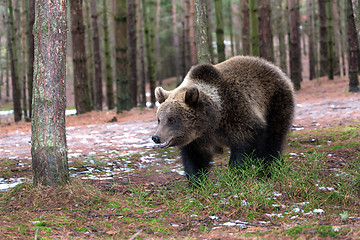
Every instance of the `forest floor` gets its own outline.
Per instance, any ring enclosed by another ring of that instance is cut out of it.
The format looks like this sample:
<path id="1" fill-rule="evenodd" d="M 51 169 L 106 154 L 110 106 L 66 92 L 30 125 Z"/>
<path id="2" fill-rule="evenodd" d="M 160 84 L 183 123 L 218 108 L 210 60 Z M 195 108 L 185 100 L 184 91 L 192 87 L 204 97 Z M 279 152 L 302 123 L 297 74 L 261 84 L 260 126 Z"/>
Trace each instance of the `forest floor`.
<path id="1" fill-rule="evenodd" d="M 34 189 L 31 184 L 31 124 L 27 122 L 11 123 L 11 115 L 0 116 L 0 231 L 3 239 L 66 239 L 70 238 L 132 239 L 154 238 L 177 239 L 189 238 L 194 239 L 285 238 L 356 238 L 360 236 L 359 186 L 360 172 L 352 170 L 360 163 L 360 94 L 347 93 L 348 85 L 347 79 L 337 78 L 331 82 L 324 78 L 302 83 L 302 90 L 297 92 L 296 115 L 284 159 L 295 169 L 306 168 L 312 175 L 302 183 L 297 182 L 300 177 L 286 176 L 289 186 L 299 184 L 297 191 L 276 185 L 283 180 L 277 178 L 270 184 L 271 180 L 252 179 L 247 188 L 267 188 L 263 196 L 246 195 L 244 189 L 234 195 L 222 193 L 217 186 L 222 184 L 219 177 L 224 178 L 228 151 L 216 158 L 209 182 L 216 182 L 213 187 L 205 186 L 199 189 L 192 189 L 187 186 L 177 150 L 172 148 L 166 150 L 156 149 L 150 139 L 156 128 L 155 109 L 136 109 L 118 114 L 113 111 L 94 112 L 66 117 L 68 154 L 72 185 L 56 189 L 46 188 Z M 343 182 L 350 181 L 350 189 L 341 186 Z M 325 164 L 315 170 L 319 159 Z M 345 180 L 337 178 L 344 175 L 348 176 Z M 249 179 L 240 174 L 244 182 Z M 304 167 L 302 162 L 312 162 Z M 225 182 L 223 186 L 229 186 L 229 182 Z"/>

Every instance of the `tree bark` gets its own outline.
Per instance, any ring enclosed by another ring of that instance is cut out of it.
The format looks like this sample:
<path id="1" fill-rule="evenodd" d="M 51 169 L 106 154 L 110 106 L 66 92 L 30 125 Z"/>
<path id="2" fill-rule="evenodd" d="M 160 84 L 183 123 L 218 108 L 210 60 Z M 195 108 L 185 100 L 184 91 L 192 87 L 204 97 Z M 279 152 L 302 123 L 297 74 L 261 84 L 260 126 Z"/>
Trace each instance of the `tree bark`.
<path id="1" fill-rule="evenodd" d="M 189 6 L 188 4 L 189 10 L 189 16 L 188 20 L 189 28 L 189 35 L 190 51 L 191 55 L 190 56 L 191 61 L 191 65 L 195 65 L 198 63 L 197 54 L 197 50 L 195 32 L 195 27 L 194 23 L 195 23 L 194 19 L 195 11 L 194 0 L 189 0 Z"/>
<path id="2" fill-rule="evenodd" d="M 307 31 L 308 29 L 308 37 L 309 65 L 309 79 L 312 80 L 315 78 L 316 78 L 315 71 L 315 65 L 314 46 L 313 26 L 313 16 L 312 12 L 313 6 L 312 7 L 313 1 L 311 0 L 307 0 L 307 12 L 308 22 L 308 26 Z"/>
<path id="3" fill-rule="evenodd" d="M 69 183 L 69 171 L 68 167 L 65 125 L 66 91 L 65 93 L 66 65 L 66 40 L 67 30 L 66 13 L 67 7 L 66 0 L 52 1 L 40 0 L 36 0 L 35 10 L 36 14 L 36 20 L 34 28 L 35 42 L 35 61 L 32 128 L 32 136 L 31 140 L 32 146 L 31 150 L 34 178 L 33 177 L 34 186 L 43 185 L 55 186 L 62 185 Z"/>
<path id="4" fill-rule="evenodd" d="M 156 101 L 155 97 L 156 77 L 156 64 L 157 62 L 155 58 L 155 16 L 156 0 L 147 0 L 147 4 L 145 4 L 145 0 L 143 0 L 143 14 L 145 35 L 147 64 L 147 71 L 150 88 L 150 97 L 151 107 L 154 107 Z"/>
<path id="5" fill-rule="evenodd" d="M 28 19 L 28 6 L 25 4 L 29 1 L 23 0 L 21 2 L 20 26 L 21 26 L 19 35 L 21 35 L 21 45 L 20 45 L 22 50 L 20 55 L 21 59 L 20 63 L 22 67 L 21 69 L 22 87 L 22 101 L 24 117 L 25 120 L 29 120 L 28 116 L 27 105 L 27 98 L 26 94 L 27 90 L 27 66 L 28 62 L 26 61 L 28 53 L 28 45 L 27 47 L 28 39 L 27 41 L 28 31 L 27 25 Z"/>
<path id="6" fill-rule="evenodd" d="M 299 0 L 288 0 L 289 13 L 290 33 L 290 40 L 289 38 L 290 44 L 290 77 L 294 85 L 295 90 L 300 90 L 301 87 L 300 84 L 302 80 L 301 50 L 300 37 L 299 23 L 300 19 L 299 12 Z"/>
<path id="7" fill-rule="evenodd" d="M 196 29 L 197 52 L 198 60 L 199 63 L 211 63 L 211 57 L 209 49 L 208 37 L 207 18 L 207 0 L 195 0 L 196 23 L 195 25 Z"/>
<path id="8" fill-rule="evenodd" d="M 91 111 L 92 109 L 90 98 L 90 93 L 88 83 L 87 68 L 86 63 L 85 40 L 85 27 L 83 23 L 82 0 L 70 0 L 71 29 L 73 45 L 73 54 L 74 76 L 74 82 L 75 104 L 77 114 L 85 113 Z"/>
<path id="9" fill-rule="evenodd" d="M 34 40 L 33 27 L 35 19 L 35 0 L 29 0 L 28 5 L 29 3 L 28 20 L 29 18 L 28 25 L 29 30 L 28 33 L 29 33 L 28 40 L 28 52 L 29 50 L 28 59 L 28 98 L 29 104 L 28 102 L 29 108 L 29 117 L 31 120 L 32 114 L 32 108 L 33 82 L 34 62 Z"/>
<path id="10" fill-rule="evenodd" d="M 110 50 L 109 28 L 108 23 L 108 17 L 107 5 L 106 0 L 103 0 L 103 14 L 104 34 L 104 44 L 105 58 L 105 62 L 106 70 L 105 68 L 106 76 L 106 100 L 108 108 L 108 109 L 112 109 L 115 107 L 114 102 L 114 96 L 113 81 L 112 68 Z"/>
<path id="11" fill-rule="evenodd" d="M 88 80 L 88 83 L 90 91 L 90 97 L 92 109 L 96 108 L 95 107 L 95 90 L 94 86 L 95 82 L 94 66 L 93 39 L 92 29 L 91 24 L 91 20 L 90 5 L 88 0 L 86 0 L 85 3 L 86 26 L 87 39 L 86 43 L 87 57 Z"/>
<path id="12" fill-rule="evenodd" d="M 127 3 L 127 31 L 128 35 L 129 67 L 130 92 L 131 107 L 136 107 L 137 105 L 137 62 L 136 56 L 137 58 L 136 49 L 136 40 L 137 42 L 136 35 L 136 6 L 134 1 L 132 0 L 128 0 Z"/>
<path id="13" fill-rule="evenodd" d="M 259 41 L 258 19 L 258 17 L 257 0 L 249 0 L 249 9 L 250 29 L 250 54 L 254 56 L 260 56 Z"/>
<path id="14" fill-rule="evenodd" d="M 174 50 L 174 61 L 173 63 L 175 67 L 175 71 L 176 81 L 177 86 L 180 85 L 180 80 L 179 61 L 179 37 L 177 23 L 177 6 L 176 0 L 172 0 L 172 17 L 173 33 L 173 37 L 172 41 Z"/>
<path id="15" fill-rule="evenodd" d="M 334 39 L 333 22 L 332 13 L 333 15 L 332 6 L 332 0 L 327 0 L 326 3 L 326 13 L 327 33 L 327 39 L 328 53 L 327 57 L 328 71 L 328 75 L 330 80 L 333 80 L 334 78 Z"/>
<path id="16" fill-rule="evenodd" d="M 146 107 L 146 77 L 145 72 L 146 74 L 145 67 L 145 58 L 143 30 L 143 22 L 141 6 L 141 2 L 140 0 L 136 0 L 137 10 L 137 16 L 138 22 L 137 20 L 138 32 L 138 41 L 139 49 L 138 49 L 139 66 L 140 90 L 139 98 L 141 107 Z"/>
<path id="17" fill-rule="evenodd" d="M 213 29 L 212 18 L 213 20 L 212 13 L 213 6 L 212 1 L 214 0 L 207 0 L 207 23 L 208 41 L 209 49 L 210 53 L 211 63 L 214 63 L 214 48 L 212 43 L 213 41 L 212 32 L 213 34 Z"/>
<path id="18" fill-rule="evenodd" d="M 354 16 L 352 2 L 352 0 L 347 0 L 347 29 L 348 33 L 349 53 L 349 92 L 359 92 L 359 82 L 358 75 L 359 47 L 359 43 L 357 33 Z"/>
<path id="19" fill-rule="evenodd" d="M 232 56 L 236 55 L 235 54 L 234 47 L 234 39 L 233 22 L 233 10 L 232 3 L 230 0 L 228 3 L 228 21 L 229 35 L 230 39 L 231 55 Z"/>
<path id="20" fill-rule="evenodd" d="M 8 9 L 8 11 L 4 11 L 5 13 L 5 17 L 7 24 L 8 45 L 11 73 L 12 85 L 12 89 L 14 112 L 14 118 L 15 122 L 20 121 L 22 117 L 21 104 L 21 92 L 19 80 L 19 72 L 17 68 L 18 64 L 18 58 L 16 52 L 17 47 L 16 46 L 14 26 L 14 22 L 12 2 L 11 0 L 5 0 L 5 9 Z"/>
<path id="21" fill-rule="evenodd" d="M 319 71 L 320 77 L 324 76 L 328 74 L 328 50 L 327 31 L 326 10 L 326 1 L 328 0 L 318 0 L 319 20 L 319 24 L 320 28 L 319 32 L 320 44 L 320 73 Z"/>
<path id="22" fill-rule="evenodd" d="M 116 45 L 116 87 L 117 95 L 116 93 L 117 103 L 117 113 L 130 109 L 130 95 L 129 93 L 130 89 L 128 71 L 127 60 L 128 62 L 127 53 L 127 29 L 126 0 L 116 1 L 115 25 L 116 27 L 115 31 Z"/>
<path id="23" fill-rule="evenodd" d="M 216 25 L 216 39 L 217 45 L 218 61 L 219 63 L 225 61 L 225 53 L 224 34 L 224 29 L 223 10 L 223 5 L 222 0 L 215 0 L 215 5 Z"/>
<path id="24" fill-rule="evenodd" d="M 260 57 L 261 57 L 268 60 L 269 61 L 274 62 L 274 56 L 273 37 L 271 25 L 271 11 L 270 0 L 258 0 L 259 4 L 259 23 L 260 45 Z"/>
<path id="25" fill-rule="evenodd" d="M 250 28 L 249 9 L 249 0 L 243 0 L 241 1 L 242 15 L 242 47 L 243 55 L 250 55 Z"/>
<path id="26" fill-rule="evenodd" d="M 100 48 L 100 42 L 99 37 L 98 24 L 97 20 L 98 16 L 96 4 L 98 2 L 95 0 L 90 0 L 90 6 L 92 22 L 93 36 L 93 47 L 94 59 L 95 81 L 95 102 L 96 110 L 102 110 L 103 108 L 102 104 L 103 100 L 102 79 L 101 59 Z"/>

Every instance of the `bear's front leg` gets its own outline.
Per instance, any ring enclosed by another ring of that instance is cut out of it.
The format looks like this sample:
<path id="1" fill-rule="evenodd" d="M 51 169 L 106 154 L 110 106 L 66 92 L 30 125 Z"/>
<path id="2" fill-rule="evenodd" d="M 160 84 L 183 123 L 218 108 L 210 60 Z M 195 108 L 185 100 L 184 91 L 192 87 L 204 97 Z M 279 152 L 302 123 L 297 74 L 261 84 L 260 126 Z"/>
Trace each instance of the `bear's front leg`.
<path id="1" fill-rule="evenodd" d="M 203 147 L 196 141 L 191 143 L 180 149 L 185 172 L 188 180 L 191 185 L 195 185 L 201 181 L 206 175 L 210 166 L 210 163 L 212 159 L 212 154 L 210 150 Z"/>

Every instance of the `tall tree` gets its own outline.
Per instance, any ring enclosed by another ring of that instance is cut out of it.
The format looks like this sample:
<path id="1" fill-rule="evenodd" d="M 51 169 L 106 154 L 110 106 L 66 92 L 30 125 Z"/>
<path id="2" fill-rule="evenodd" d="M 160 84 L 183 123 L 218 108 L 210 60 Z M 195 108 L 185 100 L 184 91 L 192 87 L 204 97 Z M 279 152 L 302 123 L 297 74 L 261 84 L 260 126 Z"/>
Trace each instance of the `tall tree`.
<path id="1" fill-rule="evenodd" d="M 214 0 L 207 0 L 207 26 L 208 38 L 209 52 L 210 50 L 211 63 L 214 63 L 214 54 L 213 41 L 212 32 L 213 34 L 213 29 L 212 18 L 213 20 L 212 14 L 212 10 L 213 6 L 212 1 Z"/>
<path id="2" fill-rule="evenodd" d="M 95 81 L 95 100 L 96 110 L 102 110 L 103 108 L 102 104 L 103 100 L 102 79 L 101 59 L 100 50 L 99 32 L 97 18 L 98 20 L 97 5 L 97 1 L 95 0 L 90 0 L 90 6 L 92 22 L 93 35 L 93 47 L 94 59 Z"/>
<path id="3" fill-rule="evenodd" d="M 28 53 L 29 51 L 28 58 L 28 89 L 29 113 L 29 117 L 31 120 L 32 114 L 32 108 L 33 82 L 34 62 L 34 38 L 33 29 L 35 18 L 35 0 L 29 0 L 28 3 L 29 10 L 28 13 L 28 29 L 29 27 L 28 35 L 29 33 L 28 40 Z"/>
<path id="4" fill-rule="evenodd" d="M 235 55 L 234 46 L 234 39 L 233 22 L 233 11 L 232 2 L 230 1 L 228 1 L 228 19 L 229 36 L 230 38 L 231 54 L 231 56 L 233 56 Z"/>
<path id="5" fill-rule="evenodd" d="M 315 65 L 314 44 L 313 25 L 313 1 L 311 0 L 307 0 L 307 16 L 308 20 L 307 25 L 308 36 L 309 60 L 309 79 L 312 80 L 315 78 L 316 78 L 315 71 Z"/>
<path id="6" fill-rule="evenodd" d="M 218 62 L 222 62 L 225 61 L 225 53 L 224 34 L 224 29 L 223 10 L 223 5 L 222 0 L 215 0 L 215 5 L 216 25 L 216 36 L 217 48 L 218 58 Z"/>
<path id="7" fill-rule="evenodd" d="M 11 70 L 12 88 L 13 101 L 14 111 L 14 118 L 15 122 L 20 121 L 22 117 L 21 104 L 21 92 L 19 80 L 19 72 L 17 68 L 18 66 L 18 57 L 16 53 L 16 48 L 17 50 L 15 35 L 14 24 L 13 9 L 11 0 L 4 0 L 5 12 L 5 19 L 7 23 L 8 46 L 10 63 Z"/>
<path id="8" fill-rule="evenodd" d="M 136 107 L 137 105 L 137 72 L 136 49 L 136 6 L 134 1 L 132 0 L 128 0 L 127 3 L 127 25 L 128 43 L 129 71 L 130 89 L 130 93 L 131 107 Z"/>
<path id="9" fill-rule="evenodd" d="M 82 0 L 71 0 L 70 3 L 71 27 L 72 38 L 73 44 L 73 54 L 74 76 L 74 82 L 75 104 L 76 110 L 78 114 L 86 113 L 92 110 L 90 98 L 90 92 L 88 84 L 87 68 L 86 63 L 85 38 L 85 27 L 83 21 Z"/>
<path id="10" fill-rule="evenodd" d="M 202 63 L 203 62 L 207 63 L 211 63 L 211 56 L 210 54 L 208 40 L 209 40 L 208 36 L 207 19 L 207 0 L 195 0 L 196 18 L 196 22 L 195 26 L 196 28 L 196 32 L 197 50 L 198 62 Z"/>
<path id="11" fill-rule="evenodd" d="M 86 35 L 87 39 L 86 43 L 87 57 L 88 80 L 88 84 L 90 89 L 90 97 L 91 103 L 93 110 L 95 107 L 95 90 L 94 86 L 95 82 L 94 63 L 93 38 L 91 23 L 90 2 L 87 0 L 83 3 L 85 3 L 85 7 L 86 25 Z"/>
<path id="12" fill-rule="evenodd" d="M 42 0 L 36 0 L 35 4 L 36 19 L 34 28 L 35 44 L 35 63 L 34 80 L 33 107 L 31 148 L 33 172 L 34 174 L 33 181 L 35 186 L 42 185 L 57 186 L 69 183 L 69 175 L 65 128 L 65 119 L 66 97 L 65 90 L 66 68 L 66 63 L 67 7 L 67 0 L 52 1 Z"/>
<path id="13" fill-rule="evenodd" d="M 254 56 L 260 56 L 259 41 L 258 19 L 258 17 L 257 0 L 248 0 L 249 2 L 249 10 L 250 30 L 250 54 Z"/>
<path id="14" fill-rule="evenodd" d="M 320 45 L 319 43 L 320 49 L 320 77 L 324 76 L 328 74 L 328 46 L 327 35 L 326 6 L 326 1 L 328 0 L 318 0 L 319 21 L 319 25 L 320 29 L 319 31 Z"/>
<path id="15" fill-rule="evenodd" d="M 349 53 L 349 92 L 359 92 L 359 81 L 358 76 L 359 70 L 358 65 L 359 57 L 358 59 L 359 53 L 359 44 L 356 27 L 354 17 L 353 9 L 352 0 L 347 0 L 347 29 L 348 33 Z"/>
<path id="16" fill-rule="evenodd" d="M 328 75 L 330 80 L 334 79 L 334 43 L 334 36 L 333 25 L 333 21 L 332 14 L 333 16 L 332 6 L 333 8 L 332 1 L 334 0 L 327 0 L 326 3 L 326 13 L 327 33 L 327 39 L 328 55 L 327 53 Z"/>
<path id="17" fill-rule="evenodd" d="M 29 1 L 23 0 L 21 2 L 20 17 L 19 15 L 20 19 L 19 35 L 21 39 L 20 43 L 21 49 L 22 50 L 19 54 L 20 58 L 19 64 L 22 66 L 20 75 L 21 75 L 20 79 L 22 79 L 22 102 L 24 118 L 26 120 L 28 120 L 27 101 L 26 91 L 27 89 L 27 61 L 26 61 L 28 53 L 27 41 L 28 31 L 27 25 L 28 19 L 27 20 L 28 12 L 28 6 L 25 4 Z"/>
<path id="18" fill-rule="evenodd" d="M 139 80 L 140 89 L 139 93 L 140 92 L 139 96 L 140 104 L 141 107 L 146 107 L 146 81 L 145 60 L 144 40 L 143 33 L 143 20 L 141 8 L 141 0 L 136 0 L 137 16 L 138 42 L 138 47 L 139 45 L 138 52 L 139 60 L 140 58 L 139 65 L 139 76 L 140 82 Z"/>
<path id="19" fill-rule="evenodd" d="M 250 28 L 249 9 L 249 0 L 243 0 L 241 1 L 242 19 L 242 47 L 243 55 L 250 55 Z"/>
<path id="20" fill-rule="evenodd" d="M 108 109 L 112 109 L 115 107 L 114 104 L 114 95 L 113 82 L 112 67 L 111 63 L 110 46 L 109 30 L 108 23 L 108 13 L 106 0 L 103 0 L 103 14 L 104 34 L 104 42 L 105 58 L 105 62 L 106 70 L 105 68 L 106 78 L 106 100 L 108 108 Z"/>
<path id="21" fill-rule="evenodd" d="M 301 48 L 300 37 L 300 32 L 299 27 L 300 23 L 299 6 L 299 0 L 288 0 L 289 15 L 290 31 L 290 36 L 289 40 L 290 46 L 290 77 L 294 84 L 295 91 L 301 88 L 300 84 L 302 80 Z"/>
<path id="22" fill-rule="evenodd" d="M 264 58 L 272 62 L 274 62 L 274 56 L 273 37 L 271 23 L 271 11 L 270 0 L 258 0 L 259 10 L 259 23 L 260 45 L 260 57 Z"/>
<path id="23" fill-rule="evenodd" d="M 174 51 L 174 58 L 173 63 L 175 67 L 176 82 L 177 86 L 180 85 L 180 75 L 179 66 L 179 37 L 177 23 L 177 4 L 176 0 L 172 0 L 172 17 L 173 35 L 173 42 L 172 40 Z"/>
<path id="24" fill-rule="evenodd" d="M 189 11 L 188 9 L 189 15 L 188 21 L 189 27 L 189 35 L 190 51 L 191 65 L 193 65 L 197 64 L 197 49 L 196 42 L 194 21 L 195 11 L 194 0 L 189 0 L 188 3 L 189 3 L 188 5 Z"/>
<path id="25" fill-rule="evenodd" d="M 143 15 L 144 25 L 146 49 L 147 65 L 147 72 L 150 88 L 150 97 L 151 107 L 155 106 L 156 99 L 154 94 L 156 85 L 156 69 L 155 46 L 155 18 L 156 0 L 142 0 L 143 10 Z"/>
<path id="26" fill-rule="evenodd" d="M 116 53 L 116 87 L 117 95 L 116 93 L 117 103 L 117 114 L 125 110 L 129 110 L 130 108 L 129 80 L 128 73 L 127 60 L 127 29 L 126 24 L 127 20 L 126 11 L 126 0 L 116 1 L 115 18 L 115 23 Z"/>

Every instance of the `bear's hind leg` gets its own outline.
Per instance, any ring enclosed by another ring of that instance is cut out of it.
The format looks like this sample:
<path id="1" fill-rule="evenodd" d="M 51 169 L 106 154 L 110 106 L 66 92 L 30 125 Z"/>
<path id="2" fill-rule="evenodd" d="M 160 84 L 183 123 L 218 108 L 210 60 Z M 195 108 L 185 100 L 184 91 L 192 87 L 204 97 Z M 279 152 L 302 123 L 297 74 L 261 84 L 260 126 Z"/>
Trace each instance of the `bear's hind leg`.
<path id="1" fill-rule="evenodd" d="M 203 179 L 206 175 L 210 166 L 210 162 L 212 159 L 212 151 L 203 147 L 195 141 L 180 149 L 181 155 L 186 175 L 190 183 L 190 184 L 194 185 Z"/>

